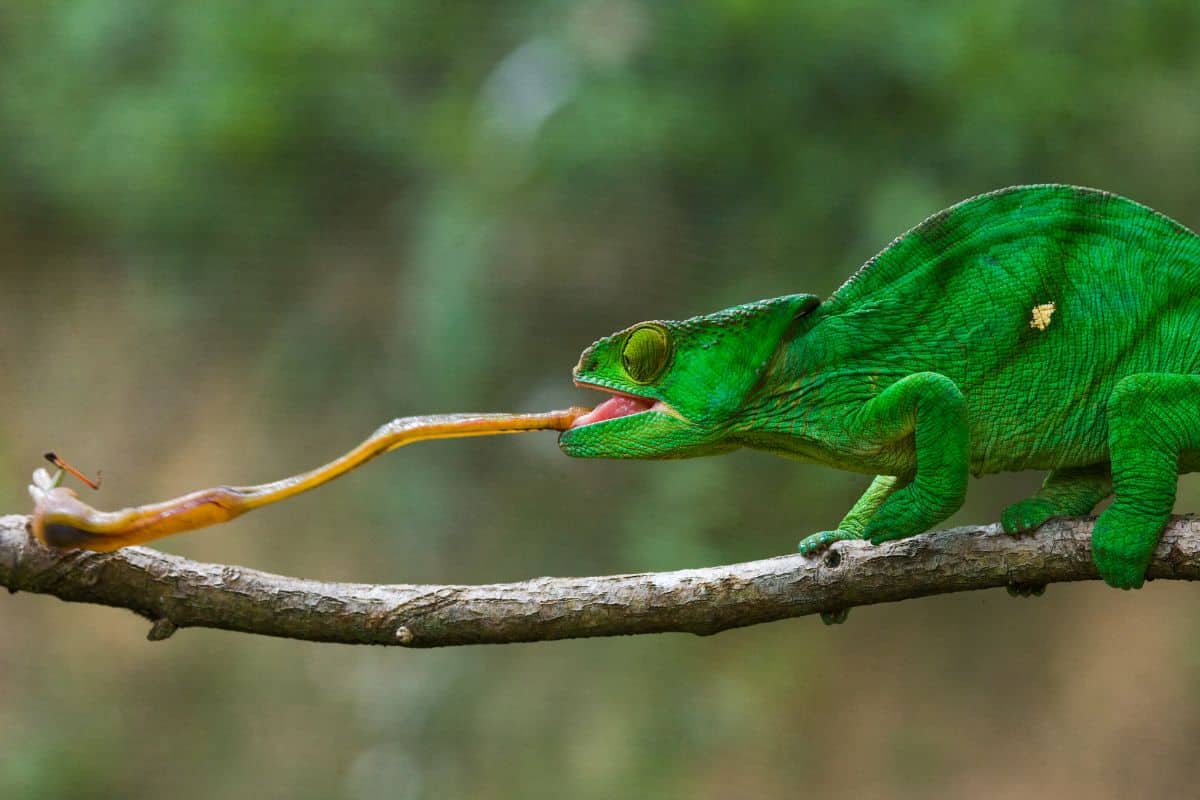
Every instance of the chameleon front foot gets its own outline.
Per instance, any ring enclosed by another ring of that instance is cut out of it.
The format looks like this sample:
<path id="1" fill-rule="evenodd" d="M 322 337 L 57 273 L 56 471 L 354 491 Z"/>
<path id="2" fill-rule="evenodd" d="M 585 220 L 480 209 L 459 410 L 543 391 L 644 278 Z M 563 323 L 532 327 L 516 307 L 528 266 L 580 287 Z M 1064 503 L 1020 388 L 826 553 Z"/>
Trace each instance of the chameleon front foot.
<path id="1" fill-rule="evenodd" d="M 1006 587 L 1008 594 L 1014 597 L 1039 597 L 1044 594 L 1047 584 L 1043 583 L 1027 582 L 1011 582 Z"/>
<path id="2" fill-rule="evenodd" d="M 861 535 L 842 529 L 818 532 L 804 538 L 798 545 L 798 551 L 805 556 L 817 554 L 828 548 L 837 541 L 860 539 Z M 820 616 L 824 625 L 835 625 L 844 623 L 848 617 L 850 611 L 849 607 L 832 611 L 820 611 Z"/>
<path id="3" fill-rule="evenodd" d="M 818 532 L 804 538 L 798 545 L 798 552 L 803 555 L 813 555 L 821 552 L 836 542 L 846 540 L 862 538 L 861 536 L 849 531 L 839 529 L 837 530 Z"/>

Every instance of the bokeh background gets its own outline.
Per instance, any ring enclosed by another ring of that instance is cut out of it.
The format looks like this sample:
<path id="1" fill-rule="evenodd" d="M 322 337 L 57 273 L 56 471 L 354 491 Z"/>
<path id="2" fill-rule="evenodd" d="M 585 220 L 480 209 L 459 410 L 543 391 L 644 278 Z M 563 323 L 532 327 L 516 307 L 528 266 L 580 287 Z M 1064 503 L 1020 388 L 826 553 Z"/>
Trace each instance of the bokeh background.
<path id="1" fill-rule="evenodd" d="M 1059 181 L 1109 188 L 1200 226 L 1200 4 L 1177 2 L 820 3 L 711 0 L 666 4 L 638 0 L 246 3 L 6 0 L 0 9 L 0 511 L 27 511 L 26 480 L 48 448 L 105 475 L 99 506 L 135 505 L 212 484 L 268 481 L 329 459 L 392 416 L 458 410 L 538 410 L 595 400 L 569 383 L 578 352 L 596 337 L 645 318 L 677 318 L 793 291 L 826 294 L 896 234 L 957 199 L 1015 183 Z M 427 651 L 316 645 L 196 629 L 149 645 L 146 622 L 127 613 L 23 595 L 0 597 L 0 797 L 579 798 L 1182 796 L 1194 793 L 1200 732 L 1200 601 L 1193 586 L 1157 583 L 1135 593 L 1056 584 L 1039 600 L 1014 600 L 999 590 L 859 609 L 838 629 L 807 617 L 703 639 L 682 635 Z M 448 583 L 697 567 L 786 553 L 804 533 L 834 526 L 868 480 L 749 452 L 672 464 L 569 461 L 548 434 L 417 445 L 297 501 L 161 545 L 186 556 L 329 580 Z M 958 522 L 988 521 L 1040 481 L 1026 473 L 975 480 Z M 1183 479 L 1179 507 L 1198 509 L 1197 483 Z"/>

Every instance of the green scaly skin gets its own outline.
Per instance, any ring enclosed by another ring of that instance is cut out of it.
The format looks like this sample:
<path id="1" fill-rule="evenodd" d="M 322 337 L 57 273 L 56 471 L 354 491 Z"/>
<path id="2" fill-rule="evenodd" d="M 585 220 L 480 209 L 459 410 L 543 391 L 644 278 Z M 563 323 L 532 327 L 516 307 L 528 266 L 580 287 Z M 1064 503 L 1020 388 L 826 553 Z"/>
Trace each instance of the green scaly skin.
<path id="1" fill-rule="evenodd" d="M 709 455 L 744 447 L 879 476 L 838 527 L 803 540 L 799 550 L 812 554 L 840 539 L 865 538 L 876 544 L 917 534 L 946 519 L 963 503 L 968 475 L 1027 469 L 1049 470 L 1045 485 L 1033 496 L 1006 509 L 1001 522 L 1010 534 L 1032 531 L 1053 516 L 1085 514 L 1112 492 L 1116 500 L 1099 518 L 1092 536 L 1094 561 L 1107 584 L 1124 589 L 1140 587 L 1174 501 L 1178 474 L 1200 466 L 1200 236 L 1138 203 L 1108 193 L 1071 186 L 1043 185 L 1005 189 L 969 199 L 931 217 L 890 244 L 823 303 L 811 295 L 793 295 L 751 303 L 687 320 L 644 323 L 598 341 L 584 352 L 574 373 L 577 383 L 625 397 L 621 417 L 583 420 L 560 436 L 560 447 L 572 457 L 675 458 Z"/>

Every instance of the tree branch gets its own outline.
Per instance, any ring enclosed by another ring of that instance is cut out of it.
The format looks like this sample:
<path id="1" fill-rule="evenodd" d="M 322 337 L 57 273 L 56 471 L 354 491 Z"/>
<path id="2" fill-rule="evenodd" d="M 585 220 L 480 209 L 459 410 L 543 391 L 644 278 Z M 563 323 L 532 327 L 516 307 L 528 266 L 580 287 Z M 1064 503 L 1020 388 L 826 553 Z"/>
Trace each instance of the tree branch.
<path id="1" fill-rule="evenodd" d="M 43 547 L 27 534 L 28 516 L 0 516 L 0 584 L 11 590 L 50 594 L 69 602 L 88 602 L 130 609 L 154 622 L 147 638 L 165 639 L 181 627 L 207 627 L 315 641 L 419 647 L 517 642 L 677 631 L 706 635 L 727 629 L 856 606 L 1019 583 L 1049 583 L 1097 578 L 1090 554 L 1091 519 L 1054 520 L 1032 536 L 1016 538 L 1002 534 L 996 526 L 966 526 L 875 546 L 860 541 L 841 542 L 821 556 L 790 555 L 732 565 L 668 572 L 577 578 L 538 578 L 517 583 L 482 585 L 380 585 L 320 582 L 286 577 L 233 566 L 200 563 L 137 546 L 103 554 L 82 551 L 56 552 Z M 1167 529 L 1149 571 L 1150 578 L 1200 579 L 1200 519 L 1175 517 Z"/>

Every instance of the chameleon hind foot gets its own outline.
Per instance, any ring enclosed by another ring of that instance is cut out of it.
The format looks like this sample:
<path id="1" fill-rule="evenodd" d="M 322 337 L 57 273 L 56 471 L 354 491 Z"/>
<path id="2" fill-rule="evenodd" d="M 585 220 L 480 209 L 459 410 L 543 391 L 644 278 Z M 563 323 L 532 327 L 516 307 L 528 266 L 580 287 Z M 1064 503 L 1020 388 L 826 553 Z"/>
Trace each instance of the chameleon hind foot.
<path id="1" fill-rule="evenodd" d="M 1106 464 L 1081 467 L 1058 469 L 1049 473 L 1041 488 L 1032 496 L 1009 506 L 1001 513 L 1001 524 L 1004 531 L 1012 536 L 1033 531 L 1054 517 L 1076 516 L 1090 513 L 1095 505 L 1112 493 L 1112 479 Z"/>
<path id="2" fill-rule="evenodd" d="M 1125 376 L 1116 384 L 1108 400 L 1109 446 L 1115 495 L 1114 503 L 1101 514 L 1092 532 L 1093 559 L 1104 582 L 1118 589 L 1140 588 L 1174 504 L 1180 463 L 1191 459 L 1200 448 L 1200 431 L 1193 422 L 1200 410 L 1200 375 L 1142 373 Z"/>
<path id="3" fill-rule="evenodd" d="M 1039 597 L 1044 594 L 1047 584 L 1043 583 L 1025 582 L 1012 582 L 1006 585 L 1006 590 L 1009 595 L 1013 597 Z"/>
<path id="4" fill-rule="evenodd" d="M 1012 535 L 1018 535 L 1032 532 L 1054 517 L 1063 515 L 1058 506 L 1053 502 L 1037 497 L 1032 497 L 1013 504 L 1004 509 L 1001 515 L 1001 526 L 1005 533 Z"/>
<path id="5" fill-rule="evenodd" d="M 1167 515 L 1149 516 L 1131 511 L 1115 503 L 1097 519 L 1092 535 L 1092 546 L 1093 558 L 1101 577 L 1109 586 L 1127 590 L 1141 587 L 1160 535 L 1168 519 Z"/>

